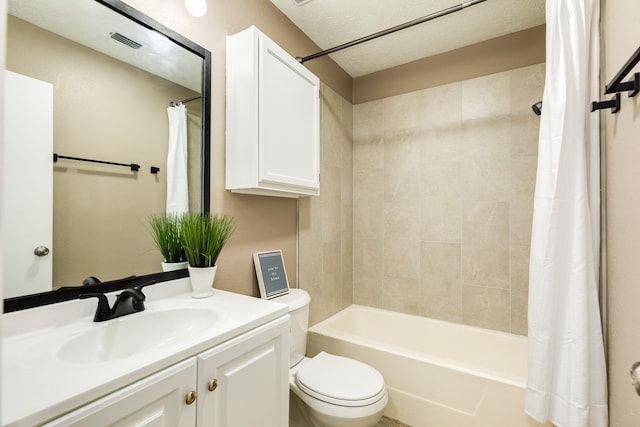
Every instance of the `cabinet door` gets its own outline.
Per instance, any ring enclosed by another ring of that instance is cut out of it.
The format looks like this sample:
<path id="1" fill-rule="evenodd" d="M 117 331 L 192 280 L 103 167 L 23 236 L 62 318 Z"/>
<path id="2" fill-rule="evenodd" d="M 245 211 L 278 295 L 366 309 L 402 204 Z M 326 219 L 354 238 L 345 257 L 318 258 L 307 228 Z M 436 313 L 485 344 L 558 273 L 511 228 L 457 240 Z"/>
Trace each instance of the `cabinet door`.
<path id="1" fill-rule="evenodd" d="M 195 358 L 187 360 L 137 382 L 55 420 L 47 424 L 46 427 L 59 426 L 91 427 L 102 426 L 124 427 L 128 426 L 147 427 L 171 426 L 181 427 L 194 426 L 196 418 L 196 403 L 187 404 L 186 399 L 188 392 L 195 391 L 197 366 Z"/>
<path id="2" fill-rule="evenodd" d="M 288 427 L 289 388 L 288 383 L 289 339 L 289 317 L 288 315 L 249 332 L 198 356 L 198 392 L 197 425 L 203 427 L 247 427 L 251 426 L 270 427 Z"/>
<path id="3" fill-rule="evenodd" d="M 319 189 L 320 158 L 319 137 L 319 83 L 316 77 L 272 41 L 260 35 L 259 40 L 259 116 L 259 181 L 264 184 L 282 184 L 303 189 L 315 190 Z"/>

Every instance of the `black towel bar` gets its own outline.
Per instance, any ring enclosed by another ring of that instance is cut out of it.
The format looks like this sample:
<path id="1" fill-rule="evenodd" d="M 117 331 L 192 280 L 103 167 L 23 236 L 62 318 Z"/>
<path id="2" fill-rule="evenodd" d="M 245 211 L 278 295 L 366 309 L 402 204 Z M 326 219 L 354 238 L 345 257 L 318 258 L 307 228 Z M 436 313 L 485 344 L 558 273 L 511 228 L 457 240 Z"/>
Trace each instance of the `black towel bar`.
<path id="1" fill-rule="evenodd" d="M 56 153 L 53 153 L 53 161 L 54 163 L 58 161 L 58 159 L 63 159 L 79 161 L 96 163 L 103 164 L 128 167 L 132 171 L 137 172 L 140 168 L 140 164 L 131 163 L 129 164 L 113 162 L 98 160 L 82 158 L 67 156 L 60 155 Z"/>

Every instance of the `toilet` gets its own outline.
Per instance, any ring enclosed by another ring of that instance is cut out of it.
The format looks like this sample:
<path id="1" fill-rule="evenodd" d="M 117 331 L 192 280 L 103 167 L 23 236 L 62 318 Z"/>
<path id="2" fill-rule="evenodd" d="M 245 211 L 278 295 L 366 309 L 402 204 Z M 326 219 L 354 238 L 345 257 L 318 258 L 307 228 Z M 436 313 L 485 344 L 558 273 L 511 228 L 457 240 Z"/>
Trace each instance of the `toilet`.
<path id="1" fill-rule="evenodd" d="M 315 427 L 372 427 L 379 421 L 388 400 L 387 392 L 382 375 L 374 368 L 359 361 L 322 352 L 312 358 L 305 357 L 308 327 L 310 295 L 302 289 L 290 289 L 288 294 L 273 299 L 273 301 L 288 304 L 291 318 L 291 340 L 289 386 L 291 391 L 298 401 L 289 403 L 293 405 L 301 402 L 303 411 Z"/>

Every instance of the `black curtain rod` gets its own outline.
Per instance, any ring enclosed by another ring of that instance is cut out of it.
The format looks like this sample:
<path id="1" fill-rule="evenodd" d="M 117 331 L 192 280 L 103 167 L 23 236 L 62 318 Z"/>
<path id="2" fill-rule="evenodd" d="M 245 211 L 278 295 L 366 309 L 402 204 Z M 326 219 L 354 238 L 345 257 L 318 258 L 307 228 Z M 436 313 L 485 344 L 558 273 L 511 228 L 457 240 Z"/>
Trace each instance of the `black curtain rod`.
<path id="1" fill-rule="evenodd" d="M 54 163 L 58 161 L 58 159 L 65 159 L 79 161 L 96 163 L 112 165 L 129 167 L 131 171 L 139 171 L 140 165 L 135 163 L 127 164 L 98 160 L 82 158 L 68 156 L 58 155 L 57 153 L 53 153 L 53 161 Z"/>
<path id="2" fill-rule="evenodd" d="M 637 81 L 640 79 L 637 72 L 632 80 L 625 82 L 622 81 L 640 61 L 640 46 L 627 61 L 614 77 L 609 84 L 605 86 L 605 94 L 610 94 L 625 91 L 635 91 L 634 95 L 638 93 L 638 85 Z"/>
<path id="3" fill-rule="evenodd" d="M 452 13 L 457 12 L 468 7 L 484 2 L 485 0 L 471 0 L 416 19 L 375 33 L 340 45 L 305 57 L 295 57 L 301 64 L 307 61 L 315 59 L 356 45 L 402 30 Z"/>
<path id="4" fill-rule="evenodd" d="M 177 101 L 172 101 L 170 102 L 170 106 L 177 106 L 191 101 L 196 100 L 201 98 L 201 96 L 196 96 L 194 97 L 193 97 Z"/>

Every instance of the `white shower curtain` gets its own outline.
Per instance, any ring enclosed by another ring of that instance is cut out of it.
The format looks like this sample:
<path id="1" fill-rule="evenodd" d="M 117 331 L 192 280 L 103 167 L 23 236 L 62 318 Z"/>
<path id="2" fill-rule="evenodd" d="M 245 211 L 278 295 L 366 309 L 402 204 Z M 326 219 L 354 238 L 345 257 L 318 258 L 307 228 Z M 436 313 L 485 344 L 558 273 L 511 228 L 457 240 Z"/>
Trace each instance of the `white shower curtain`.
<path id="1" fill-rule="evenodd" d="M 182 104 L 175 106 L 171 106 L 167 108 L 167 112 L 169 121 L 169 140 L 167 162 L 167 187 L 166 212 L 171 213 L 180 214 L 188 211 L 189 207 L 188 192 L 187 165 L 187 126 L 186 107 Z"/>
<path id="2" fill-rule="evenodd" d="M 530 260 L 529 303 L 529 349 L 526 412 L 540 422 L 550 421 L 560 427 L 606 427 L 608 421 L 606 371 L 598 298 L 600 226 L 599 171 L 599 114 L 589 112 L 590 101 L 599 99 L 599 0 L 546 0 L 546 72 L 539 140 L 539 151 Z"/>

